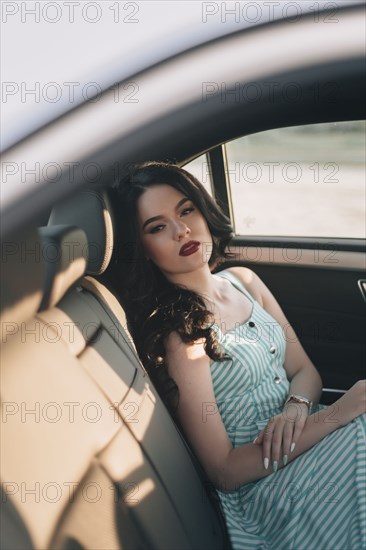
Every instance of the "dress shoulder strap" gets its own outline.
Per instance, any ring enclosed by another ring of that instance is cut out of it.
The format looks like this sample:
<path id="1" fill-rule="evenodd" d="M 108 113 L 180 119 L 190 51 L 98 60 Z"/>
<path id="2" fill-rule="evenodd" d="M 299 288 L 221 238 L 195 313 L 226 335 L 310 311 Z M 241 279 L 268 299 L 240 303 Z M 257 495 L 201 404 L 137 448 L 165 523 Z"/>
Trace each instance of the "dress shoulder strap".
<path id="1" fill-rule="evenodd" d="M 245 287 L 243 283 L 239 280 L 239 278 L 232 273 L 227 270 L 224 270 L 220 272 L 216 274 L 216 275 L 226 279 L 234 286 L 243 293 L 253 302 L 256 300 L 253 297 Z"/>

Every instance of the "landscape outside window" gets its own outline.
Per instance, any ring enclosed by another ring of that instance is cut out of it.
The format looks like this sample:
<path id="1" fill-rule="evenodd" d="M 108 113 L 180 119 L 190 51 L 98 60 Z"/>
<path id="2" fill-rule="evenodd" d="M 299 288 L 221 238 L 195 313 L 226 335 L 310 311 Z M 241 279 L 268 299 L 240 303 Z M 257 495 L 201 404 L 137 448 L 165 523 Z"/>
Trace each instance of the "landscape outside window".
<path id="1" fill-rule="evenodd" d="M 240 138 L 226 144 L 227 166 L 231 189 L 235 231 L 238 235 L 293 236 L 346 238 L 365 238 L 365 217 L 366 191 L 365 172 L 366 130 L 364 121 L 354 121 L 309 125 L 271 130 Z"/>

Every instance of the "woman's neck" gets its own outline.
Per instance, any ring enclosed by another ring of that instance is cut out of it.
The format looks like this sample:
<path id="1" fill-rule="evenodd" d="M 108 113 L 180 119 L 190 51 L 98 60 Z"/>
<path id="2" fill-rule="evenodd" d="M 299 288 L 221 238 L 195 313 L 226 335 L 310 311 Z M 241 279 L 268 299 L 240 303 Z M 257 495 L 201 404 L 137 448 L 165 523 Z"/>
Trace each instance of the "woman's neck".
<path id="1" fill-rule="evenodd" d="M 169 278 L 170 282 L 177 285 L 182 286 L 204 297 L 207 301 L 213 303 L 222 301 L 222 287 L 223 289 L 222 281 L 214 276 L 210 271 L 208 265 L 202 266 L 202 268 L 189 273 L 175 275 Z"/>

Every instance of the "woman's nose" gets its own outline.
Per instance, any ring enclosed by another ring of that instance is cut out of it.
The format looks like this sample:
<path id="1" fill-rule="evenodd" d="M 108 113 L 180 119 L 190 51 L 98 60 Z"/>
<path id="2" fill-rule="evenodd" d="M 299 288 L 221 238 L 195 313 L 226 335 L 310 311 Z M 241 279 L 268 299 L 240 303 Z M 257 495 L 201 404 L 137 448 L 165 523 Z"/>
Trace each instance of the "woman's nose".
<path id="1" fill-rule="evenodd" d="M 179 220 L 177 220 L 175 226 L 175 237 L 178 241 L 185 237 L 186 235 L 190 233 L 190 229 L 183 221 Z"/>

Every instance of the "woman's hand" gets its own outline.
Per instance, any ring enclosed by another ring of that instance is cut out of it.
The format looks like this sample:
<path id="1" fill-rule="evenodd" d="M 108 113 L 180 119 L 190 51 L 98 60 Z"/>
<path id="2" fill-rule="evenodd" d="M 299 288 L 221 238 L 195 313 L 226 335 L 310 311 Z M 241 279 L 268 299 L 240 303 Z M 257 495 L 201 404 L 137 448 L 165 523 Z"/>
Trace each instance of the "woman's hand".
<path id="1" fill-rule="evenodd" d="M 334 418 L 340 421 L 341 425 L 344 426 L 359 416 L 366 412 L 366 380 L 359 380 L 338 400 L 333 405 L 335 408 Z"/>
<path id="2" fill-rule="evenodd" d="M 278 468 L 280 457 L 284 466 L 287 464 L 289 454 L 293 451 L 303 429 L 308 415 L 308 408 L 306 404 L 290 401 L 285 406 L 281 414 L 275 416 L 270 419 L 266 427 L 253 442 L 256 444 L 262 444 L 263 450 L 263 461 L 265 469 L 267 469 L 271 462 L 275 473 Z"/>

